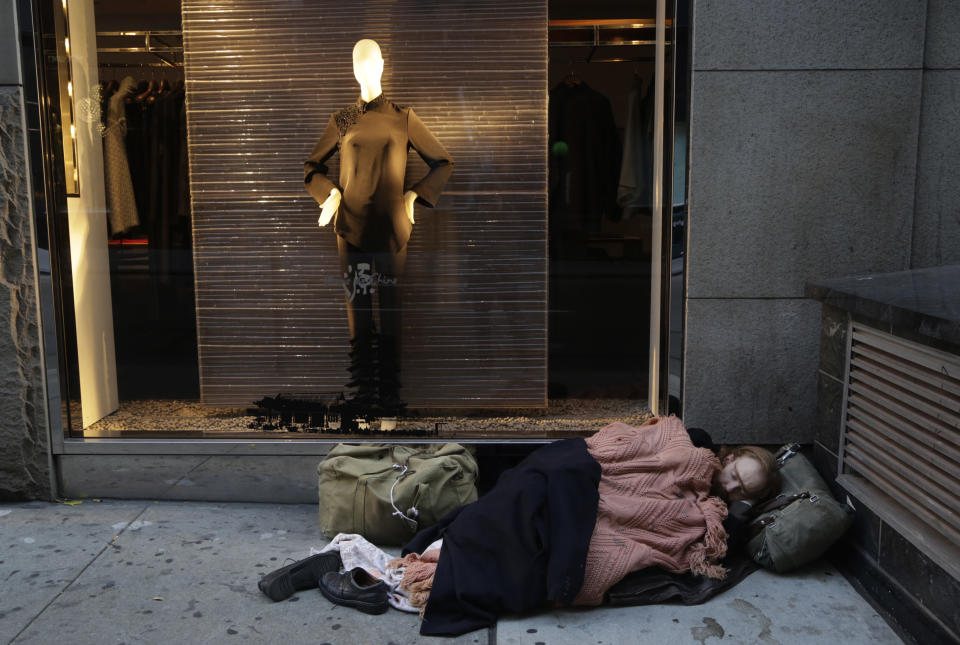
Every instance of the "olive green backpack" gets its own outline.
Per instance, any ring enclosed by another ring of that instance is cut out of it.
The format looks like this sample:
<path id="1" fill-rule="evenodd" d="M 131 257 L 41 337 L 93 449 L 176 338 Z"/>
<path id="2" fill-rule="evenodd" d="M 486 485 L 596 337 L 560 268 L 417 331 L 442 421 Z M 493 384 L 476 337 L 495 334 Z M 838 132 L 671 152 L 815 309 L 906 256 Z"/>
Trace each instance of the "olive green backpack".
<path id="1" fill-rule="evenodd" d="M 765 568 L 778 572 L 786 572 L 818 559 L 852 524 L 853 509 L 837 501 L 812 464 L 802 455 L 795 451 L 800 447 L 793 443 L 782 448 L 776 455 L 782 480 L 781 493 L 758 509 L 749 529 L 751 537 L 747 544 L 748 553 L 753 560 Z"/>
<path id="2" fill-rule="evenodd" d="M 433 524 L 450 511 L 475 501 L 478 495 L 476 485 L 478 466 L 474 455 L 464 446 L 454 443 L 427 446 L 378 444 L 356 445 L 337 444 L 318 467 L 319 515 L 321 530 L 330 539 L 338 533 L 357 533 L 375 544 L 396 545 L 405 543 L 421 529 Z"/>

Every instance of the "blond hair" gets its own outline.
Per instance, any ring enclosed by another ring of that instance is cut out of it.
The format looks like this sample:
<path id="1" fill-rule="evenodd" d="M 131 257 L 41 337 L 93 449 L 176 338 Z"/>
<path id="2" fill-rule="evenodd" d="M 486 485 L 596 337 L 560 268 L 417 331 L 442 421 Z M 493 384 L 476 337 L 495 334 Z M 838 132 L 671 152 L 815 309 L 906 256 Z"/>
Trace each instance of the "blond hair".
<path id="1" fill-rule="evenodd" d="M 726 446 L 719 450 L 718 455 L 721 462 L 729 455 L 733 455 L 734 459 L 738 459 L 742 457 L 749 457 L 760 463 L 762 474 L 764 478 L 764 485 L 758 490 L 749 496 L 758 502 L 766 500 L 779 492 L 782 484 L 776 461 L 772 453 L 764 448 L 754 445 L 742 445 L 731 448 Z"/>

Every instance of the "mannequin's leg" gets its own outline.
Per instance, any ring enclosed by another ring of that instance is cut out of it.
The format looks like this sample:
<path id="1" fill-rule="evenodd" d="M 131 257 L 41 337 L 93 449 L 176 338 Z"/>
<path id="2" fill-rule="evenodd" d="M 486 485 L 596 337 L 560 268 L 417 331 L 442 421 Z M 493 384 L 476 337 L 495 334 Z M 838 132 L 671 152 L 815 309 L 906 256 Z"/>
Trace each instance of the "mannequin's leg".
<path id="1" fill-rule="evenodd" d="M 395 415 L 403 405 L 399 393 L 401 385 L 399 377 L 400 367 L 400 347 L 402 324 L 402 308 L 401 295 L 407 251 L 406 246 L 397 253 L 377 253 L 378 291 L 380 322 L 379 349 L 379 396 L 388 416 Z"/>
<path id="2" fill-rule="evenodd" d="M 346 385 L 348 399 L 361 405 L 372 405 L 376 403 L 377 391 L 375 334 L 373 314 L 372 290 L 369 281 L 372 271 L 373 257 L 338 236 L 338 251 L 344 287 L 351 346 L 350 355 L 350 380 Z"/>

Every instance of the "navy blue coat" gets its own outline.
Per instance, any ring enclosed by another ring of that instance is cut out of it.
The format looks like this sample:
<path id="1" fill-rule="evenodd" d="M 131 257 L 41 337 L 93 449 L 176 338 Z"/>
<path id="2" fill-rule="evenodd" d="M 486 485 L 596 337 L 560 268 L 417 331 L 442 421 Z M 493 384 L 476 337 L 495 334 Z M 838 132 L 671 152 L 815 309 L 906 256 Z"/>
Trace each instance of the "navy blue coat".
<path id="1" fill-rule="evenodd" d="M 475 502 L 450 513 L 437 524 L 421 531 L 403 549 L 403 553 L 420 552 L 441 536 L 444 541 L 420 633 L 426 635 L 457 635 L 495 624 L 498 616 L 507 613 L 523 613 L 539 609 L 548 603 L 571 604 L 582 586 L 587 552 L 596 519 L 601 468 L 588 452 L 583 438 L 574 438 L 556 442 L 540 448 L 515 467 L 503 473 L 492 490 Z"/>

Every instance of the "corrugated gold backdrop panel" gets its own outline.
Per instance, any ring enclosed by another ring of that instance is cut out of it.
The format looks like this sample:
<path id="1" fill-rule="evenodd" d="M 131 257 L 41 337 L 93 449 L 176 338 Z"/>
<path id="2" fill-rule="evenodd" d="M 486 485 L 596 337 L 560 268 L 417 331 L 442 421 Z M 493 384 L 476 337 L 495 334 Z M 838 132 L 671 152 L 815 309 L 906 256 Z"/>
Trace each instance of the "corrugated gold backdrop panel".
<path id="1" fill-rule="evenodd" d="M 359 38 L 372 38 L 379 42 L 385 59 L 384 94 L 396 103 L 410 105 L 455 158 L 454 172 L 436 209 L 417 208 L 405 275 L 402 371 L 403 398 L 413 406 L 508 406 L 545 404 L 547 291 L 546 208 L 547 17 L 545 0 L 374 1 L 328 2 L 245 0 L 215 2 L 182 0 L 201 388 L 204 403 L 243 406 L 268 393 L 340 390 L 347 379 L 348 336 L 344 295 L 332 226 L 318 228 L 319 208 L 302 187 L 302 166 L 332 112 L 355 101 L 360 91 L 352 72 L 352 47 Z M 408 164 L 408 186 L 424 175 L 427 167 L 412 150 Z"/>

